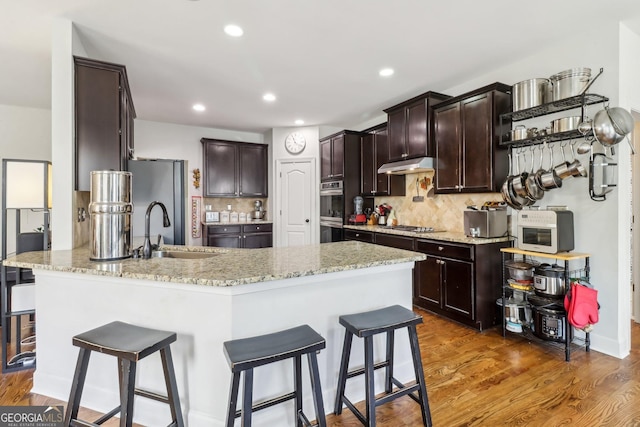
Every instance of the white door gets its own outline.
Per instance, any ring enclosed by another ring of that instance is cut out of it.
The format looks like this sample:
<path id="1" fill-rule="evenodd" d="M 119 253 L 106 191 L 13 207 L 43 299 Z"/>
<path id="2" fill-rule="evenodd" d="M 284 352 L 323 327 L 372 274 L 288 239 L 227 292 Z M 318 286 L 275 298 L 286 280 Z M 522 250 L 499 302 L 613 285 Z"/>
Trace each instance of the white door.
<path id="1" fill-rule="evenodd" d="M 279 185 L 280 205 L 275 212 L 279 214 L 279 233 L 278 246 L 296 246 L 310 244 L 312 240 L 312 227 L 314 223 L 312 216 L 313 198 L 313 186 L 311 160 L 290 162 L 282 162 L 278 176 Z"/>

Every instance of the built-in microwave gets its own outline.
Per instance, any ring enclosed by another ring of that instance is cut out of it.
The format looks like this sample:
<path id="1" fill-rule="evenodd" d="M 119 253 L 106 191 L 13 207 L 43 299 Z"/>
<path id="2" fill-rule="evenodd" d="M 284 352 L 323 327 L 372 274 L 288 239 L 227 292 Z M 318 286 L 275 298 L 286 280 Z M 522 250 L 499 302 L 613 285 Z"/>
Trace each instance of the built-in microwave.
<path id="1" fill-rule="evenodd" d="M 519 249 L 552 254 L 560 252 L 570 251 L 574 249 L 574 231 L 573 212 L 566 210 L 523 210 L 518 212 L 517 241 L 517 245 Z"/>

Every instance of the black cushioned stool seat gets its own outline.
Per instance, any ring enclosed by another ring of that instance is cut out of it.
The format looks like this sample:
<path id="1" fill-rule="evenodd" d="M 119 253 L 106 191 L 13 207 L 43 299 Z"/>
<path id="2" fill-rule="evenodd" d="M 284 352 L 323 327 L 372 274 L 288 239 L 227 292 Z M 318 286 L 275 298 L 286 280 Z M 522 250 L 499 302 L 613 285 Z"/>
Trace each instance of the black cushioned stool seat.
<path id="1" fill-rule="evenodd" d="M 341 361 L 334 412 L 340 414 L 344 403 L 364 425 L 372 427 L 376 425 L 375 407 L 407 394 L 420 404 L 424 426 L 431 426 L 432 424 L 419 346 L 417 336 L 416 325 L 423 322 L 422 317 L 410 310 L 398 305 L 361 313 L 339 316 L 339 323 L 345 327 L 345 337 Z M 416 385 L 406 386 L 393 377 L 394 331 L 398 329 L 407 327 L 408 331 L 416 380 Z M 366 415 L 362 414 L 345 395 L 346 380 L 365 373 L 366 399 Z M 348 367 L 352 341 L 354 335 L 364 339 L 365 353 L 364 367 L 348 372 Z M 380 333 L 386 333 L 386 360 L 375 365 L 373 359 L 373 336 Z M 385 395 L 375 400 L 374 379 L 374 369 L 386 368 L 385 377 Z M 394 392 L 393 388 L 394 384 L 398 387 Z"/>
<path id="2" fill-rule="evenodd" d="M 295 400 L 295 414 L 296 426 L 312 425 L 302 410 L 302 397 L 301 356 L 307 354 L 316 416 L 318 426 L 326 426 L 325 415 L 316 354 L 326 346 L 325 339 L 306 324 L 293 328 L 269 334 L 248 338 L 228 341 L 223 344 L 224 352 L 232 371 L 232 377 L 226 423 L 227 427 L 233 427 L 235 418 L 242 417 L 242 427 L 250 427 L 252 411 L 260 410 L 293 399 Z M 295 389 L 293 392 L 253 405 L 253 368 L 290 358 L 294 358 L 294 375 Z M 237 404 L 240 375 L 244 371 L 243 393 L 241 409 L 237 410 Z"/>
<path id="3" fill-rule="evenodd" d="M 184 423 L 181 410 L 170 348 L 170 344 L 176 341 L 176 332 L 171 332 L 141 327 L 116 321 L 80 334 L 73 337 L 73 345 L 80 348 L 79 354 L 65 417 L 65 426 L 88 426 L 99 425 L 120 412 L 120 427 L 128 427 L 132 426 L 134 394 L 169 404 L 172 420 L 169 426 L 183 427 Z M 87 371 L 91 351 L 107 354 L 118 358 L 118 367 L 120 390 L 120 405 L 92 423 L 76 419 L 78 411 Z M 167 391 L 167 397 L 141 389 L 135 388 L 135 378 L 137 362 L 142 359 L 158 351 L 160 352 Z"/>

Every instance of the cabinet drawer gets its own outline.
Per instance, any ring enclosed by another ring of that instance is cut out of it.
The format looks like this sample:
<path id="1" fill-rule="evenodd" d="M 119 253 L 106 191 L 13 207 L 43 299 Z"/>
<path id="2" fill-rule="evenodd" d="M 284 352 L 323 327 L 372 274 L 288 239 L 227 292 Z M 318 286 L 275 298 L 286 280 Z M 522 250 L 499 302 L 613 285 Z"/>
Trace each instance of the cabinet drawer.
<path id="1" fill-rule="evenodd" d="M 418 239 L 416 242 L 416 250 L 427 254 L 453 258 L 464 260 L 473 260 L 474 256 L 473 247 L 468 245 L 462 245 L 445 243 L 437 241 L 422 240 Z"/>
<path id="2" fill-rule="evenodd" d="M 236 234 L 240 234 L 241 232 L 241 225 L 221 225 L 219 226 L 208 226 L 207 229 L 207 233 L 210 234 L 229 234 L 233 233 Z"/>
<path id="3" fill-rule="evenodd" d="M 348 229 L 344 229 L 344 240 L 356 240 L 366 242 L 373 243 L 374 239 L 374 234 L 371 232 L 363 231 L 359 231 Z"/>
<path id="4" fill-rule="evenodd" d="M 375 233 L 375 243 L 381 245 L 400 249 L 413 250 L 414 246 L 414 239 L 409 237 L 404 237 L 391 235 L 380 233 Z"/>
<path id="5" fill-rule="evenodd" d="M 272 230 L 272 224 L 250 224 L 246 225 L 242 225 L 243 232 L 246 233 L 252 233 L 271 232 Z"/>

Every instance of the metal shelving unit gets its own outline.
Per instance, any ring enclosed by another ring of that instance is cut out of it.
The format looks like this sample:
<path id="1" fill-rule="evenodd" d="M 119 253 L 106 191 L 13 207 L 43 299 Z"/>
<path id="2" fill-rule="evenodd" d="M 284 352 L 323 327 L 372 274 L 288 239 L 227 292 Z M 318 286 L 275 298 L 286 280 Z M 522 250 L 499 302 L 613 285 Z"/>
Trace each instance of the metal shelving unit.
<path id="1" fill-rule="evenodd" d="M 585 93 L 580 95 L 544 104 L 530 108 L 500 115 L 500 123 L 501 129 L 504 122 L 516 122 L 555 113 L 577 108 L 581 108 L 581 117 L 585 118 L 585 106 L 592 105 L 598 103 L 606 103 L 609 99 L 603 95 Z M 500 135 L 500 140 L 499 144 L 502 146 L 519 147 L 539 144 L 545 142 L 553 142 L 582 137 L 579 131 L 573 130 L 571 131 L 538 136 L 522 140 L 512 141 L 505 135 Z"/>
<path id="2" fill-rule="evenodd" d="M 579 340 L 574 337 L 574 327 L 569 323 L 565 311 L 564 326 L 566 336 L 563 342 L 548 340 L 541 338 L 534 334 L 534 324 L 522 324 L 523 332 L 521 333 L 508 331 L 506 327 L 507 321 L 505 310 L 507 294 L 513 289 L 508 283 L 506 270 L 506 261 L 516 256 L 536 258 L 552 259 L 556 261 L 563 261 L 564 265 L 564 277 L 565 283 L 569 283 L 570 276 L 569 261 L 584 261 L 583 267 L 578 270 L 584 273 L 584 278 L 588 283 L 590 276 L 590 267 L 589 263 L 590 255 L 585 253 L 569 252 L 554 254 L 549 254 L 522 250 L 517 248 L 509 247 L 500 249 L 502 256 L 502 272 L 503 276 L 502 297 L 502 329 L 503 337 L 506 337 L 507 332 L 520 336 L 532 341 L 535 340 L 545 344 L 557 347 L 562 347 L 565 352 L 565 360 L 570 362 L 571 350 L 571 344 L 579 345 L 573 341 Z M 590 352 L 590 332 L 585 332 L 584 346 L 586 351 Z M 560 305 L 564 300 L 562 299 Z"/>

